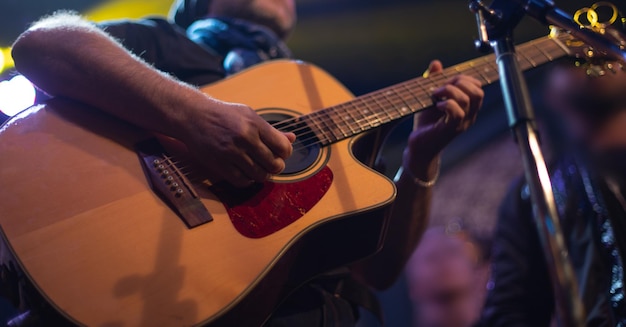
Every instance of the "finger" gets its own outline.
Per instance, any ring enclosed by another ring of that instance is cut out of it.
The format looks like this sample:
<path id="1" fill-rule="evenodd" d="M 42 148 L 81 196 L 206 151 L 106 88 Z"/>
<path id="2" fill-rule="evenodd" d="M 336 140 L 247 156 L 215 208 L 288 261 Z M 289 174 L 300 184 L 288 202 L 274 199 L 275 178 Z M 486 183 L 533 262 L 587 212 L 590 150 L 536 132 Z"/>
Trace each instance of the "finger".
<path id="1" fill-rule="evenodd" d="M 284 133 L 283 131 L 283 135 L 289 140 L 289 142 L 293 144 L 295 142 L 296 138 L 297 138 L 295 133 Z"/>
<path id="2" fill-rule="evenodd" d="M 266 174 L 277 174 L 281 172 L 285 167 L 284 160 L 273 153 L 268 146 L 259 139 L 257 142 L 249 144 L 246 151 L 254 164 L 258 167 L 263 169 Z"/>
<path id="3" fill-rule="evenodd" d="M 450 99 L 448 100 L 441 101 L 436 104 L 437 109 L 445 113 L 445 118 L 444 122 L 447 126 L 447 124 L 458 125 L 458 123 L 465 119 L 467 113 L 463 109 L 458 102 Z"/>
<path id="4" fill-rule="evenodd" d="M 482 106 L 482 104 L 484 97 L 484 92 L 480 83 L 476 84 L 476 81 L 471 79 L 459 79 L 455 84 L 455 86 L 468 96 L 470 101 L 468 113 L 469 117 L 475 118 L 479 110 Z"/>
<path id="5" fill-rule="evenodd" d="M 271 174 L 265 169 L 248 156 L 247 155 L 237 161 L 233 161 L 235 165 L 247 180 L 251 180 L 260 183 L 265 181 L 270 178 Z"/>
<path id="6" fill-rule="evenodd" d="M 424 78 L 428 78 L 430 74 L 439 73 L 443 71 L 443 66 L 440 60 L 434 60 L 432 61 L 431 61 L 427 70 L 424 74 L 423 76 Z"/>
<path id="7" fill-rule="evenodd" d="M 282 133 L 277 130 L 264 121 L 259 127 L 259 133 L 260 139 L 274 155 L 276 157 L 284 159 L 288 158 L 291 154 L 293 149 L 291 144 L 292 142 L 289 137 L 289 136 Z M 294 139 L 295 141 L 295 134 Z"/>
<path id="8" fill-rule="evenodd" d="M 437 105 L 439 105 L 439 102 L 447 102 L 449 101 L 456 102 L 461 109 L 464 113 L 469 111 L 470 102 L 470 97 L 466 94 L 458 87 L 454 85 L 449 84 L 437 89 L 433 92 L 433 96 L 437 99 L 443 99 L 442 101 L 438 101 Z M 447 105 L 443 107 L 448 107 Z"/>
<path id="9" fill-rule="evenodd" d="M 481 81 L 473 77 L 466 75 L 457 75 L 457 76 L 451 79 L 448 83 L 449 84 L 455 84 L 461 81 L 468 83 L 470 83 L 478 87 L 482 88 L 482 84 Z"/>
<path id="10" fill-rule="evenodd" d="M 446 114 L 438 110 L 434 110 L 430 109 L 429 110 L 425 110 L 415 115 L 414 116 L 414 129 L 421 127 L 430 125 L 435 123 L 441 119 Z"/>

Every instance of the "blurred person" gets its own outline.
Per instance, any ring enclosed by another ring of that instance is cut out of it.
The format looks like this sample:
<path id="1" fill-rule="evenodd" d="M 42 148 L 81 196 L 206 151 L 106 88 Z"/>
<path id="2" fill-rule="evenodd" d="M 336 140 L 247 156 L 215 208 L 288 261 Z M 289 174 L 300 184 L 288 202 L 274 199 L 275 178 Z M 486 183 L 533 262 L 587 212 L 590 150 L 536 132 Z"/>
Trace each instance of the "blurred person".
<path id="1" fill-rule="evenodd" d="M 478 237 L 469 231 L 461 229 L 459 223 L 451 223 L 446 226 L 432 227 L 426 231 L 419 245 L 407 264 L 406 273 L 410 297 L 413 303 L 414 327 L 468 327 L 477 322 L 485 299 L 487 282 L 489 275 L 489 245 L 486 239 Z"/>
<path id="2" fill-rule="evenodd" d="M 40 88 L 53 96 L 67 98 L 90 105 L 143 128 L 179 139 L 195 153 L 204 164 L 211 180 L 223 180 L 237 187 L 246 187 L 280 173 L 292 151 L 293 134 L 278 132 L 246 105 L 223 102 L 199 91 L 196 87 L 215 82 L 253 65 L 269 60 L 292 57 L 284 41 L 294 28 L 296 20 L 295 0 L 179 0 L 173 6 L 171 20 L 155 18 L 136 21 L 126 20 L 94 24 L 74 15 L 63 13 L 42 19 L 20 36 L 14 45 L 13 52 L 17 69 Z M 400 273 L 422 234 L 427 222 L 432 187 L 438 174 L 440 152 L 451 140 L 471 126 L 481 105 L 483 95 L 480 82 L 470 77 L 461 75 L 451 79 L 445 86 L 433 91 L 437 109 L 421 114 L 404 153 L 404 171 L 397 182 L 398 193 L 383 246 L 380 252 L 363 261 L 325 275 L 308 283 L 292 295 L 268 322 L 268 326 L 352 326 L 359 317 L 354 308 L 359 304 L 338 292 L 344 282 L 351 281 L 378 289 L 389 287 Z M 441 63 L 435 61 L 428 67 L 431 75 L 442 71 Z"/>
<path id="3" fill-rule="evenodd" d="M 624 286 L 624 262 L 626 251 L 626 114 L 626 70 L 621 63 L 598 59 L 588 62 L 568 58 L 556 64 L 547 77 L 544 100 L 552 113 L 565 124 L 567 138 L 566 149 L 557 162 L 550 167 L 555 199 L 567 248 L 574 269 L 587 318 L 586 326 L 626 326 L 626 300 Z M 536 327 L 549 326 L 555 315 L 553 289 L 543 251 L 533 218 L 528 185 L 522 179 L 513 185 L 502 204 L 494 238 L 492 280 L 480 326 L 523 326 Z"/>

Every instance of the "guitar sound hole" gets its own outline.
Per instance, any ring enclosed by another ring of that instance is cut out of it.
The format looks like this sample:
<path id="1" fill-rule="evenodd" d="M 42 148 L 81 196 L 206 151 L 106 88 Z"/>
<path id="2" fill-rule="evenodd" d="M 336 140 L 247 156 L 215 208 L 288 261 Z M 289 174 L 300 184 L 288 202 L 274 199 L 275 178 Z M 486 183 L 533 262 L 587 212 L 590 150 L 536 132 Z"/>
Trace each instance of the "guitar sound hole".
<path id="1" fill-rule="evenodd" d="M 296 134 L 296 140 L 293 144 L 293 153 L 286 161 L 286 168 L 280 175 L 293 175 L 304 171 L 313 165 L 317 160 L 320 154 L 321 148 L 319 141 L 315 135 L 305 123 L 297 120 L 292 120 L 293 116 L 281 113 L 265 113 L 260 115 L 268 122 L 273 125 L 279 124 L 284 121 L 291 120 L 277 127 L 282 131 L 287 132 L 292 132 Z"/>

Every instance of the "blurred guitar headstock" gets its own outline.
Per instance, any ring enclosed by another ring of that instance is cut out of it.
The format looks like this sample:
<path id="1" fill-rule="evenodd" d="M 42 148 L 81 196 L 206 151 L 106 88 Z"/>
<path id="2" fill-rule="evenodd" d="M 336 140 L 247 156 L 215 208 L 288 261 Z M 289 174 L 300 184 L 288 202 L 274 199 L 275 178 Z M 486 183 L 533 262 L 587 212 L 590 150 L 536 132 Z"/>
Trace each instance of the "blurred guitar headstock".
<path id="1" fill-rule="evenodd" d="M 575 22 L 579 24 L 581 28 L 588 29 L 607 37 L 622 49 L 626 49 L 626 18 L 613 3 L 606 1 L 602 1 L 596 3 L 590 7 L 586 7 L 576 11 L 573 18 Z M 571 56 L 576 58 L 576 65 L 586 69 L 587 75 L 594 77 L 605 76 L 609 71 L 614 73 L 620 70 L 626 70 L 626 63 L 614 60 L 605 53 L 592 47 L 577 39 L 567 32 L 553 27 L 550 35 L 565 48 Z"/>

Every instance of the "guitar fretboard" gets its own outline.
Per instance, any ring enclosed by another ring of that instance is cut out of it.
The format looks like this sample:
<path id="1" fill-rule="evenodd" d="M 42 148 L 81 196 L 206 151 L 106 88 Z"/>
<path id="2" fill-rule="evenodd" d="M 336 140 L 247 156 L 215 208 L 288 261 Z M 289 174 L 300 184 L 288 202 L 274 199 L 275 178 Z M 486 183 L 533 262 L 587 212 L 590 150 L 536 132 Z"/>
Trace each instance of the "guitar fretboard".
<path id="1" fill-rule="evenodd" d="M 444 85 L 448 80 L 460 74 L 467 74 L 481 81 L 484 86 L 499 80 L 499 75 L 495 55 L 491 54 L 477 59 L 447 68 L 442 73 L 432 74 L 429 78 L 420 77 L 358 97 L 351 101 L 321 110 L 300 117 L 301 121 L 306 122 L 309 127 L 321 145 L 325 146 L 418 112 L 434 105 L 432 97 L 433 90 Z M 517 46 L 517 53 L 519 64 L 524 71 L 530 69 L 567 55 L 568 51 L 559 40 L 547 36 Z M 301 135 L 307 140 L 312 137 Z"/>

